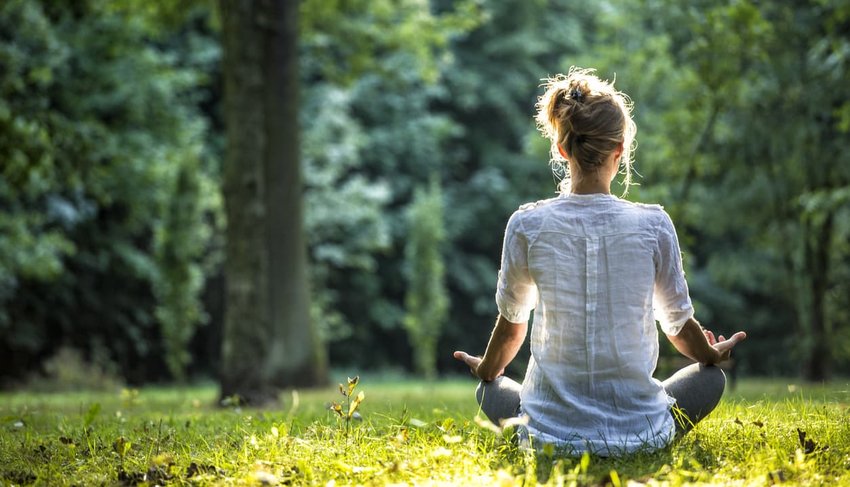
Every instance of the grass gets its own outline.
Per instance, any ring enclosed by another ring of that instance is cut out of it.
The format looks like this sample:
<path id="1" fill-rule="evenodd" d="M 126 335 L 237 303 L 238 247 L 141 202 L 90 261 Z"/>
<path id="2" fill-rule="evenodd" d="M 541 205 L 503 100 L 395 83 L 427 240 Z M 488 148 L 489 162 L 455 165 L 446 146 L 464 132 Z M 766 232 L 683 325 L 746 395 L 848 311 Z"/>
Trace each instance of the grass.
<path id="1" fill-rule="evenodd" d="M 743 485 L 800 484 L 850 485 L 850 384 L 843 382 L 813 387 L 780 380 L 741 380 L 715 411 L 690 434 L 664 451 L 618 459 L 586 458 L 551 458 L 525 453 L 474 420 L 477 410 L 472 397 L 473 382 L 461 379 L 433 383 L 363 378 L 358 388 L 366 393 L 359 410 L 363 420 L 352 420 L 349 428 L 326 405 L 344 398 L 334 389 L 283 393 L 283 406 L 275 411 L 213 407 L 216 391 L 213 386 L 125 390 L 120 393 L 0 393 L 0 485 L 373 485 L 396 484 L 460 485 L 693 485 L 716 484 Z"/>

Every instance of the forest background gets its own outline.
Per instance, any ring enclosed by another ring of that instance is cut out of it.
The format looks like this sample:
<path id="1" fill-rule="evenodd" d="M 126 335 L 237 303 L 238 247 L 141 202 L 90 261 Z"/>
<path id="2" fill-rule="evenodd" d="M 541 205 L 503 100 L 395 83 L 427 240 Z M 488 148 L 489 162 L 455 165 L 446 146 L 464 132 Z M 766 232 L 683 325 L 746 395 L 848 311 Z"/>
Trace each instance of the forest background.
<path id="1" fill-rule="evenodd" d="M 638 129 L 637 178 L 626 199 L 663 204 L 676 223 L 698 318 L 720 334 L 746 329 L 750 339 L 735 351 L 737 373 L 756 375 L 798 375 L 813 381 L 850 373 L 850 162 L 846 149 L 850 131 L 850 3 L 838 0 L 773 2 L 638 0 L 583 2 L 568 0 L 303 0 L 299 5 L 300 152 L 311 292 L 310 316 L 333 369 L 415 371 L 426 374 L 462 372 L 449 354 L 454 349 L 482 351 L 496 314 L 493 296 L 505 221 L 520 204 L 556 194 L 545 141 L 537 134 L 532 118 L 541 79 L 576 66 L 593 67 L 633 98 Z M 36 374 L 95 384 L 114 377 L 132 383 L 215 378 L 221 374 L 225 313 L 225 205 L 222 195 L 225 142 L 221 19 L 216 3 L 199 0 L 180 2 L 129 0 L 40 1 L 10 0 L 0 3 L 0 358 L 0 380 L 6 386 L 37 383 Z M 422 321 L 418 296 L 446 311 L 442 320 Z M 434 348 L 418 358 L 411 344 L 435 340 Z M 415 284 L 421 268 L 436 276 L 432 282 Z M 509 373 L 521 376 L 523 359 Z"/>

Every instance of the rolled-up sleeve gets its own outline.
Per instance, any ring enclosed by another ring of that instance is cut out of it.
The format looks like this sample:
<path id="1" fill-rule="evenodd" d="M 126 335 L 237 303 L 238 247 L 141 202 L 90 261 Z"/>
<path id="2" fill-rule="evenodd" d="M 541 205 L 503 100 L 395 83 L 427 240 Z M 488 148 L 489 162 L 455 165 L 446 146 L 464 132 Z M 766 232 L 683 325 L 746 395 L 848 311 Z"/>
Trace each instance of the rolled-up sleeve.
<path id="1" fill-rule="evenodd" d="M 684 273 L 680 248 L 676 232 L 672 221 L 666 212 L 662 212 L 663 218 L 658 230 L 657 245 L 655 256 L 655 268 L 656 274 L 653 298 L 653 305 L 655 316 L 659 323 L 663 332 L 668 335 L 677 335 L 689 318 L 693 317 L 694 311 Z"/>
<path id="2" fill-rule="evenodd" d="M 522 228 L 522 212 L 518 211 L 513 214 L 508 222 L 504 238 L 500 270 L 498 276 L 496 295 L 496 303 L 500 314 L 509 321 L 515 323 L 527 322 L 531 312 L 536 305 L 538 297 L 538 289 L 529 271 L 528 264 L 528 240 Z"/>

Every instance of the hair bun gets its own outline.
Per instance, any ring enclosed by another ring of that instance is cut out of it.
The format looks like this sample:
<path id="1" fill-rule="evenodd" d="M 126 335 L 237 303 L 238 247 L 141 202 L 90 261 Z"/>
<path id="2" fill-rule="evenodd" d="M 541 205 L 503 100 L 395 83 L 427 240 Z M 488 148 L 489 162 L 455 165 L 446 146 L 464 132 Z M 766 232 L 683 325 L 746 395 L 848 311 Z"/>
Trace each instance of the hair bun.
<path id="1" fill-rule="evenodd" d="M 580 103 L 584 97 L 584 93 L 578 87 L 574 87 L 569 93 L 569 97 L 573 100 Z"/>
<path id="2" fill-rule="evenodd" d="M 562 166 L 567 159 L 582 171 L 595 171 L 601 167 L 610 155 L 619 149 L 620 160 L 625 172 L 624 184 L 628 187 L 631 180 L 630 168 L 636 127 L 631 117 L 631 102 L 627 95 L 615 89 L 612 82 L 603 81 L 590 69 L 571 67 L 568 73 L 544 79 L 544 93 L 538 98 L 536 119 L 538 128 L 550 142 L 551 162 Z M 561 182 L 561 191 L 569 191 L 569 178 L 565 177 Z"/>

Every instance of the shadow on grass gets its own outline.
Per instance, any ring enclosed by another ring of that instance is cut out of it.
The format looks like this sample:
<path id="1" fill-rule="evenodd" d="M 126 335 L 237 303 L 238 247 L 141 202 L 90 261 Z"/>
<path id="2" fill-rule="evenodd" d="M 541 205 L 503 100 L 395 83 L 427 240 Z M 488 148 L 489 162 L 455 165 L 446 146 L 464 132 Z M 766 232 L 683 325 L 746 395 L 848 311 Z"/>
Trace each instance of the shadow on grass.
<path id="1" fill-rule="evenodd" d="M 585 455 L 581 457 L 555 455 L 540 452 L 534 453 L 535 476 L 538 483 L 556 485 L 624 485 L 628 479 L 643 482 L 663 476 L 672 471 L 674 458 L 670 447 L 656 452 L 643 452 L 621 457 L 602 457 L 594 455 Z"/>

